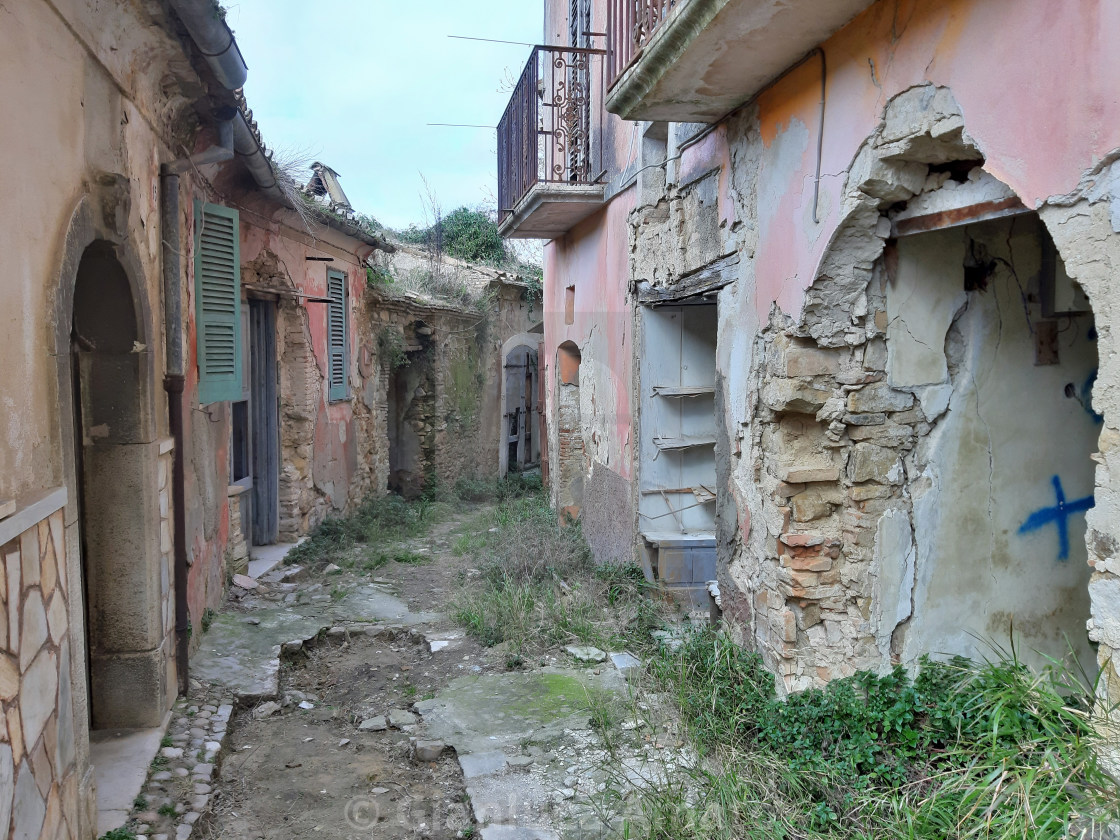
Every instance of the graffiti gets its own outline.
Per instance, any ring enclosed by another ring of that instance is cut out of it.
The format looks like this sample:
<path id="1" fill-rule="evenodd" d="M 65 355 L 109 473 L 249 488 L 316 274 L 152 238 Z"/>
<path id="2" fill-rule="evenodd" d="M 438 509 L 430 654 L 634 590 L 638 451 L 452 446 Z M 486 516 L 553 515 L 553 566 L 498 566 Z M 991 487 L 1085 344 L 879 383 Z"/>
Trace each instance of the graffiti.
<path id="1" fill-rule="evenodd" d="M 1092 406 L 1092 397 L 1093 387 L 1098 375 L 1098 371 L 1095 367 L 1081 388 L 1080 401 L 1085 410 L 1093 419 L 1095 423 L 1102 424 L 1104 419 L 1103 416 L 1095 411 Z"/>
<path id="2" fill-rule="evenodd" d="M 1058 561 L 1068 561 L 1070 547 L 1068 521 L 1070 517 L 1094 507 L 1095 501 L 1092 495 L 1076 500 L 1067 502 L 1059 476 L 1055 475 L 1051 478 L 1057 501 L 1055 506 L 1041 509 L 1031 514 L 1020 527 L 1018 533 L 1023 534 L 1040 529 L 1053 523 L 1057 526 L 1059 542 Z"/>

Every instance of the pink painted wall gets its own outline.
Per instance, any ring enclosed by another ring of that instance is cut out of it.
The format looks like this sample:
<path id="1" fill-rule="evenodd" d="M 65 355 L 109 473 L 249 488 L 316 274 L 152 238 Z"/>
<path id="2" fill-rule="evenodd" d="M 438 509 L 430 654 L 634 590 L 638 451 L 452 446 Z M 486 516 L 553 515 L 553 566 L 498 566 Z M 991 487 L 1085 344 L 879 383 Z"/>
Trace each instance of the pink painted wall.
<path id="1" fill-rule="evenodd" d="M 634 208 L 636 193 L 633 188 L 615 197 L 604 210 L 577 226 L 567 235 L 546 245 L 544 258 L 545 284 L 544 313 L 546 377 L 550 416 L 554 416 L 556 379 L 555 364 L 557 346 L 566 341 L 572 341 L 582 350 L 581 387 L 594 388 L 598 413 L 608 421 L 599 431 L 604 438 L 612 470 L 628 480 L 633 472 L 632 410 L 631 397 L 633 382 L 633 325 L 628 293 L 629 264 L 628 215 Z M 565 324 L 565 298 L 568 286 L 576 287 L 573 324 Z"/>
<path id="2" fill-rule="evenodd" d="M 226 549 L 230 538 L 229 473 L 230 408 L 225 402 L 198 408 L 197 335 L 195 317 L 193 249 L 192 256 L 182 261 L 189 297 L 184 300 L 187 381 L 185 399 L 188 415 L 185 431 L 188 550 L 193 560 L 188 577 L 188 603 L 194 625 L 198 625 L 205 607 L 217 608 L 224 596 Z M 365 273 L 356 255 L 321 240 L 312 243 L 307 235 L 266 218 L 250 208 L 241 208 L 240 258 L 243 265 L 254 261 L 266 249 L 276 254 L 299 290 L 314 296 L 325 297 L 327 266 L 347 273 L 350 299 L 350 367 L 357 358 L 357 331 L 352 319 L 365 287 Z M 339 505 L 345 505 L 352 480 L 358 468 L 357 437 L 353 430 L 354 414 L 352 402 L 328 403 L 325 378 L 316 418 L 313 473 L 317 486 L 330 488 Z M 306 304 L 312 347 L 319 371 L 327 371 L 327 313 L 325 303 Z M 339 243 L 364 252 L 368 247 L 341 237 Z M 333 263 L 308 262 L 308 256 L 333 258 Z M 185 236 L 194 243 L 193 217 Z M 319 235 L 333 238 L 339 235 L 319 231 Z"/>
<path id="3" fill-rule="evenodd" d="M 889 99 L 911 87 L 927 83 L 949 87 L 961 107 L 967 129 L 987 158 L 986 168 L 1014 189 L 1029 207 L 1075 188 L 1083 172 L 1120 144 L 1120 54 L 1109 41 L 1120 28 L 1120 4 L 1104 0 L 1056 3 L 1051 0 L 952 0 L 937 4 L 915 0 L 882 0 L 823 45 L 829 63 L 821 190 L 822 224 L 812 225 L 811 208 L 819 101 L 819 66 L 812 60 L 759 97 L 764 153 L 759 175 L 759 247 L 755 263 L 757 282 L 756 311 L 764 320 L 772 300 L 796 318 L 822 255 L 836 229 L 844 176 L 864 139 L 873 132 Z"/>

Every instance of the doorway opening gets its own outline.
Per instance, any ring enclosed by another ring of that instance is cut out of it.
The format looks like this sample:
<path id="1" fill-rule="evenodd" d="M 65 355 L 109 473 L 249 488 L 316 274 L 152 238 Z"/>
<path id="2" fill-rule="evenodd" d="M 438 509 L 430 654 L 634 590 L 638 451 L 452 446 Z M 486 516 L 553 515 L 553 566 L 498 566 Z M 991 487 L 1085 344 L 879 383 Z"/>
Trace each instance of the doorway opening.
<path id="1" fill-rule="evenodd" d="M 435 347 L 432 328 L 420 321 L 415 321 L 404 327 L 403 356 L 393 365 L 388 378 L 387 405 L 387 424 L 389 463 L 388 489 L 408 499 L 418 498 L 426 487 L 434 446 L 435 382 L 432 358 Z"/>
<path id="2" fill-rule="evenodd" d="M 715 444 L 716 440 L 715 397 L 717 306 L 705 299 L 642 309 L 641 399 L 639 509 L 642 554 L 647 576 L 669 590 L 679 601 L 706 609 L 709 599 L 706 583 L 716 577 L 715 501 L 716 485 Z"/>
<path id="3" fill-rule="evenodd" d="M 161 578 L 168 570 L 161 552 L 157 454 L 149 395 L 150 352 L 138 323 L 136 304 L 129 279 L 111 244 L 97 240 L 86 249 L 79 263 L 74 292 L 71 326 L 71 366 L 82 581 L 85 602 L 89 709 L 92 729 L 157 727 L 169 702 L 169 687 L 174 685 L 170 633 L 166 633 Z"/>
<path id="4" fill-rule="evenodd" d="M 583 504 L 585 475 L 587 471 L 586 458 L 581 425 L 580 382 L 580 372 L 582 361 L 581 350 L 572 342 L 566 341 L 557 348 L 557 479 L 558 507 L 561 515 L 574 521 L 579 519 Z"/>
<path id="5" fill-rule="evenodd" d="M 276 305 L 272 300 L 250 298 L 248 302 L 249 416 L 249 446 L 252 478 L 252 500 L 248 534 L 251 547 L 277 543 L 279 531 L 279 400 L 277 382 Z"/>
<path id="6" fill-rule="evenodd" d="M 517 344 L 508 350 L 503 360 L 503 428 L 501 462 L 501 471 L 503 475 L 509 472 L 519 472 L 536 467 L 540 462 L 540 444 L 537 432 L 539 378 L 538 371 L 538 352 L 535 345 Z"/>

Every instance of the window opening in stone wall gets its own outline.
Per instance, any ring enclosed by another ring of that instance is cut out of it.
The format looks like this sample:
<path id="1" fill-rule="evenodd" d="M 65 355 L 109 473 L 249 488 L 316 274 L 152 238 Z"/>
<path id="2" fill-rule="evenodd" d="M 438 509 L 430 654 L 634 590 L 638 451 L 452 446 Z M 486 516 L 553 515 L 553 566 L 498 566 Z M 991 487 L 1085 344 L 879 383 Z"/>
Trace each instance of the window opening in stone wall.
<path id="1" fill-rule="evenodd" d="M 716 481 L 715 370 L 717 307 L 709 302 L 686 305 L 644 307 L 641 311 L 642 339 L 639 510 L 641 534 L 647 574 L 671 590 L 681 601 L 708 606 L 706 582 L 715 578 L 715 499 Z"/>

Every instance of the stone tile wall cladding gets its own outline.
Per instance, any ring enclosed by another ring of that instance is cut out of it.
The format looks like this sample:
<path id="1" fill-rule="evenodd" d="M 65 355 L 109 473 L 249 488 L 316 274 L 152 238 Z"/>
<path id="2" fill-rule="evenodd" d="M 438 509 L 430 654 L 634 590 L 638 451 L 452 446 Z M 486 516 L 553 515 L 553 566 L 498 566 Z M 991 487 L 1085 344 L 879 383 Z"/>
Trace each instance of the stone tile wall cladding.
<path id="1" fill-rule="evenodd" d="M 891 212 L 900 202 L 941 189 L 948 176 L 929 165 L 983 160 L 949 91 L 927 85 L 897 96 L 847 172 L 841 226 L 827 249 L 796 320 L 773 308 L 769 322 L 753 326 L 741 313 L 754 307 L 751 258 L 758 244 L 756 167 L 762 145 L 755 113 L 745 113 L 728 124 L 729 159 L 714 170 L 651 197 L 631 215 L 631 282 L 669 290 L 733 252 L 743 260 L 730 279 L 739 281 L 719 291 L 721 357 L 717 400 L 725 427 L 717 447 L 720 489 L 719 574 L 725 619 L 742 643 L 761 652 L 786 691 L 801 690 L 864 668 L 880 670 L 900 660 L 900 637 L 910 615 L 889 615 L 881 594 L 879 534 L 886 518 L 911 523 L 915 498 L 924 492 L 925 447 L 944 412 L 932 394 L 894 388 L 887 382 L 888 354 L 884 251 L 891 229 Z M 1117 436 L 1111 427 L 1115 373 L 1102 345 L 1100 374 L 1093 395 L 1093 408 L 1106 417 L 1097 455 L 1096 507 L 1088 513 L 1092 608 L 1089 637 L 1096 643 L 1108 696 L 1120 697 L 1112 656 L 1120 641 L 1120 583 L 1113 566 L 1118 494 L 1111 488 Z M 1070 194 L 1037 209 L 1066 264 L 1092 302 L 1098 332 L 1107 335 L 1111 306 L 1109 274 L 1118 257 L 1108 201 L 1100 201 L 1101 185 L 1114 174 L 1115 161 L 1105 161 Z M 726 167 L 734 213 L 726 214 L 719 207 L 720 166 Z M 890 562 L 904 565 L 909 544 L 896 546 Z"/>
<path id="2" fill-rule="evenodd" d="M 5 570 L 0 576 L 0 786 L 0 835 L 24 838 L 77 838 L 79 827 L 79 800 L 72 701 L 67 566 L 62 510 L 58 511 L 0 548 Z"/>

